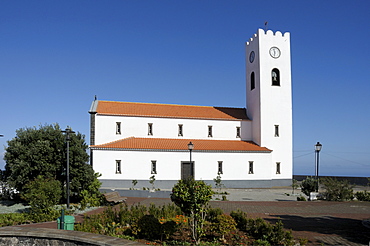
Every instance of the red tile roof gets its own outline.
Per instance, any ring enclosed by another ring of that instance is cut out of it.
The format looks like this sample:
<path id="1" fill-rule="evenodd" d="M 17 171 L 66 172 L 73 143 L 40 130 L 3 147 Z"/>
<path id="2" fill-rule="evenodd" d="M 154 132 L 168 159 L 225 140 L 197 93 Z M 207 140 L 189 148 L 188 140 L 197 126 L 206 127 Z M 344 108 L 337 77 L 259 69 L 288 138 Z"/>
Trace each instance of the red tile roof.
<path id="1" fill-rule="evenodd" d="M 91 148 L 96 149 L 111 149 L 144 150 L 171 150 L 175 151 L 188 150 L 188 143 L 191 142 L 194 144 L 194 151 L 236 152 L 270 152 L 272 151 L 264 147 L 261 147 L 256 144 L 252 142 L 243 141 L 239 140 L 216 140 L 184 139 L 175 139 L 153 138 L 139 138 L 132 137 L 108 143 L 107 144 L 95 145 L 90 146 Z"/>
<path id="2" fill-rule="evenodd" d="M 211 106 L 194 106 L 180 105 L 162 104 L 144 103 L 124 102 L 102 101 L 97 101 L 96 113 L 106 115 L 136 116 L 178 118 L 210 119 L 233 120 L 248 120 L 245 108 L 209 107 Z M 89 111 L 94 113 L 93 111 Z"/>

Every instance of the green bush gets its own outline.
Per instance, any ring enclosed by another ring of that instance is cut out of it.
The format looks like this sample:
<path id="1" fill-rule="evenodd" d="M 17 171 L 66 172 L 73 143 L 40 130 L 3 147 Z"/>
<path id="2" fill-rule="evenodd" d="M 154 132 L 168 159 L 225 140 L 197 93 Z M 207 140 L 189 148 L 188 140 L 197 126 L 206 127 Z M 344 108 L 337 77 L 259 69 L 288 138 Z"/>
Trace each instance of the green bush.
<path id="1" fill-rule="evenodd" d="M 293 245 L 294 243 L 292 233 L 291 231 L 285 231 L 283 228 L 283 224 L 280 220 L 276 223 L 273 225 L 260 218 L 256 218 L 258 219 L 249 219 L 249 229 L 248 231 L 252 237 L 258 240 L 266 241 L 272 245 Z"/>
<path id="2" fill-rule="evenodd" d="M 50 208 L 46 211 L 48 212 L 38 213 L 37 213 L 33 210 L 30 211 L 28 219 L 34 223 L 37 223 L 49 221 L 53 221 L 57 219 L 57 218 L 61 216 L 61 210 L 59 210 L 53 207 Z"/>
<path id="3" fill-rule="evenodd" d="M 146 231 L 151 222 L 153 222 L 152 224 L 158 225 L 158 229 L 155 229 L 159 237 L 164 235 L 166 239 L 177 229 L 176 222 L 171 220 L 181 214 L 181 210 L 176 206 L 172 204 L 169 204 L 157 207 L 152 204 L 147 208 L 146 206 L 138 204 L 131 206 L 130 208 L 126 205 L 121 204 L 118 208 L 108 207 L 101 214 L 85 216 L 84 222 L 76 226 L 76 230 L 101 234 L 119 237 L 128 237 L 126 236 L 135 237 L 152 237 L 150 231 Z M 113 232 L 114 227 L 114 235 L 108 234 Z M 160 217 L 163 223 L 159 222 L 159 221 Z M 154 220 L 158 222 L 154 222 Z"/>
<path id="4" fill-rule="evenodd" d="M 217 234 L 218 234 L 221 236 L 221 240 L 224 241 L 225 239 L 225 235 L 231 232 L 232 231 L 236 230 L 236 223 L 234 219 L 229 215 L 223 214 L 219 215 L 218 215 L 215 220 L 211 225 L 211 230 Z"/>
<path id="5" fill-rule="evenodd" d="M 8 213 L 4 214 L 0 214 L 0 227 L 11 226 L 19 225 L 22 224 L 26 223 L 30 223 L 29 218 L 27 213 Z"/>
<path id="6" fill-rule="evenodd" d="M 299 196 L 298 198 L 297 196 L 297 201 L 307 201 L 305 197 L 301 196 Z"/>
<path id="7" fill-rule="evenodd" d="M 0 227 L 9 226 L 19 225 L 24 224 L 37 223 L 56 220 L 61 214 L 61 210 L 59 210 L 55 208 L 51 208 L 48 212 L 49 213 L 36 213 L 32 212 L 16 213 L 12 213 L 0 214 Z"/>
<path id="8" fill-rule="evenodd" d="M 276 224 L 272 225 L 261 218 L 251 219 L 253 218 L 247 218 L 247 214 L 239 210 L 237 211 L 232 211 L 230 214 L 234 219 L 236 223 L 236 227 L 240 230 L 245 231 L 248 235 L 254 239 L 253 245 L 293 245 L 293 237 L 291 231 L 287 231 L 283 229 L 283 223 L 279 220 Z"/>
<path id="9" fill-rule="evenodd" d="M 306 196 L 310 196 L 310 193 L 315 191 L 318 190 L 317 181 L 317 179 L 313 177 L 307 177 L 306 179 L 302 181 L 301 186 L 301 190 Z"/>
<path id="10" fill-rule="evenodd" d="M 152 215 L 145 215 L 138 220 L 138 224 L 139 236 L 147 239 L 152 240 L 159 239 L 161 234 L 161 225 L 158 219 Z"/>
<path id="11" fill-rule="evenodd" d="M 340 201 L 353 200 L 353 189 L 354 185 L 352 185 L 346 180 L 340 181 L 336 179 L 328 177 L 329 178 L 326 178 L 322 179 L 321 183 L 322 183 L 326 191 L 323 194 L 324 198 L 329 201 Z"/>
<path id="12" fill-rule="evenodd" d="M 362 201 L 370 201 L 370 192 L 369 192 L 365 190 L 363 191 L 359 191 L 355 193 L 355 196 L 357 200 Z"/>
<path id="13" fill-rule="evenodd" d="M 175 217 L 178 215 L 182 214 L 181 209 L 174 204 L 169 204 L 161 206 L 155 206 L 154 204 L 150 204 L 148 209 L 148 213 L 154 216 L 159 219 L 162 218 L 166 218 L 166 219 Z"/>
<path id="14" fill-rule="evenodd" d="M 257 239 L 259 240 L 255 240 L 253 243 L 254 246 L 269 246 L 271 245 L 267 240 Z"/>
<path id="15" fill-rule="evenodd" d="M 307 244 L 308 243 L 308 239 L 306 238 L 298 238 L 299 245 L 303 246 Z"/>
<path id="16" fill-rule="evenodd" d="M 87 189 L 81 191 L 80 196 L 80 201 L 81 209 L 83 210 L 87 207 L 96 207 L 101 205 L 104 201 L 104 195 L 100 193 L 99 189 L 101 185 L 101 182 L 97 179 L 102 175 L 98 173 L 94 173 L 94 178 L 90 185 L 88 185 Z"/>
<path id="17" fill-rule="evenodd" d="M 210 208 L 207 210 L 206 221 L 212 222 L 216 222 L 217 220 L 217 216 L 222 215 L 223 213 L 222 209 L 218 208 Z"/>
<path id="18" fill-rule="evenodd" d="M 176 231 L 178 227 L 177 223 L 175 221 L 169 220 L 171 221 L 167 221 L 162 224 L 161 225 L 161 235 L 163 235 L 164 236 L 166 240 L 170 238 L 170 236 L 174 234 Z"/>
<path id="19" fill-rule="evenodd" d="M 230 215 L 235 221 L 236 222 L 236 226 L 239 230 L 243 231 L 247 231 L 248 224 L 247 213 L 244 212 L 240 210 L 236 210 L 238 211 L 232 211 L 230 214 Z"/>
<path id="20" fill-rule="evenodd" d="M 24 188 L 24 192 L 20 196 L 29 203 L 31 207 L 30 209 L 31 213 L 38 214 L 47 214 L 53 212 L 53 206 L 57 204 L 61 198 L 61 191 L 62 191 L 60 182 L 54 179 L 50 178 L 45 178 L 42 176 L 38 176 L 36 179 L 26 184 Z"/>

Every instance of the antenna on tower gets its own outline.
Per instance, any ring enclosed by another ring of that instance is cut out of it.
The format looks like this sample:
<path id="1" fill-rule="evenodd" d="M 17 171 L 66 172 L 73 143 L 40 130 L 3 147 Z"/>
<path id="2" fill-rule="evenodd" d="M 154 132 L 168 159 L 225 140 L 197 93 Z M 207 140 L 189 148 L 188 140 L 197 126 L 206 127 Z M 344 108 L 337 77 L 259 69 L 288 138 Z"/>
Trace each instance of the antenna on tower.
<path id="1" fill-rule="evenodd" d="M 266 20 L 264 24 L 264 28 L 265 34 L 267 32 L 268 28 L 268 23 Z"/>

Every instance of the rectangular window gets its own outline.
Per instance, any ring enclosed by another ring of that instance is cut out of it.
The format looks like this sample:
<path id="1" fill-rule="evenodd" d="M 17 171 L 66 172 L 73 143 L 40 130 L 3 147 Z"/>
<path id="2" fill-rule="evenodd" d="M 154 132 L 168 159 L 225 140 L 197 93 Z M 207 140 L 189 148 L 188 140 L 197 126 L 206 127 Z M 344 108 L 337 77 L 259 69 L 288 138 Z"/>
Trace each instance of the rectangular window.
<path id="1" fill-rule="evenodd" d="M 153 134 L 153 123 L 148 123 L 148 135 L 152 136 Z"/>
<path id="2" fill-rule="evenodd" d="M 151 174 L 157 174 L 156 162 L 157 161 L 153 160 L 151 162 Z"/>
<path id="3" fill-rule="evenodd" d="M 255 87 L 255 74 L 253 71 L 251 74 L 251 89 L 252 91 Z"/>
<path id="4" fill-rule="evenodd" d="M 116 122 L 116 134 L 119 134 L 117 135 L 121 134 L 121 122 Z"/>
<path id="5" fill-rule="evenodd" d="M 249 174 L 254 174 L 253 167 L 253 161 L 249 161 Z"/>
<path id="6" fill-rule="evenodd" d="M 178 136 L 183 136 L 183 126 L 184 125 L 180 124 L 178 126 Z"/>
<path id="7" fill-rule="evenodd" d="M 223 174 L 223 162 L 222 161 L 218 161 L 218 174 Z"/>
<path id="8" fill-rule="evenodd" d="M 213 137 L 212 132 L 212 126 L 208 126 L 208 137 Z"/>
<path id="9" fill-rule="evenodd" d="M 275 125 L 275 137 L 279 137 L 279 125 Z"/>
<path id="10" fill-rule="evenodd" d="M 116 174 L 121 174 L 121 160 L 116 160 Z"/>
<path id="11" fill-rule="evenodd" d="M 236 127 L 236 138 L 240 138 L 241 137 L 240 135 L 241 131 L 240 133 L 240 127 Z"/>
<path id="12" fill-rule="evenodd" d="M 276 174 L 280 174 L 281 173 L 280 170 L 280 162 L 276 162 Z"/>

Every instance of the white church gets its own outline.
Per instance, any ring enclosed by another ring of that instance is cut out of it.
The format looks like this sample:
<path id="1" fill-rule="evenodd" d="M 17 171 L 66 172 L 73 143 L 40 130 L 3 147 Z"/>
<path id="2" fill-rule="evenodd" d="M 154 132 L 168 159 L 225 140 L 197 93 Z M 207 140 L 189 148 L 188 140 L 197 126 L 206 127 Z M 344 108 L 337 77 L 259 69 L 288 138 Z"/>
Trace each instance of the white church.
<path id="1" fill-rule="evenodd" d="M 292 110 L 290 33 L 275 32 L 259 29 L 246 44 L 246 108 L 177 105 L 94 100 L 89 111 L 91 119 L 90 140 L 91 163 L 95 171 L 101 174 L 102 187 L 117 188 L 130 188 L 134 179 L 138 181 L 137 188 L 149 187 L 149 179 L 154 175 L 156 188 L 169 189 L 179 180 L 192 176 L 197 180 L 203 180 L 209 184 L 214 185 L 213 179 L 220 174 L 223 184 L 228 188 L 259 188 L 291 185 L 293 164 L 292 163 Z"/>

